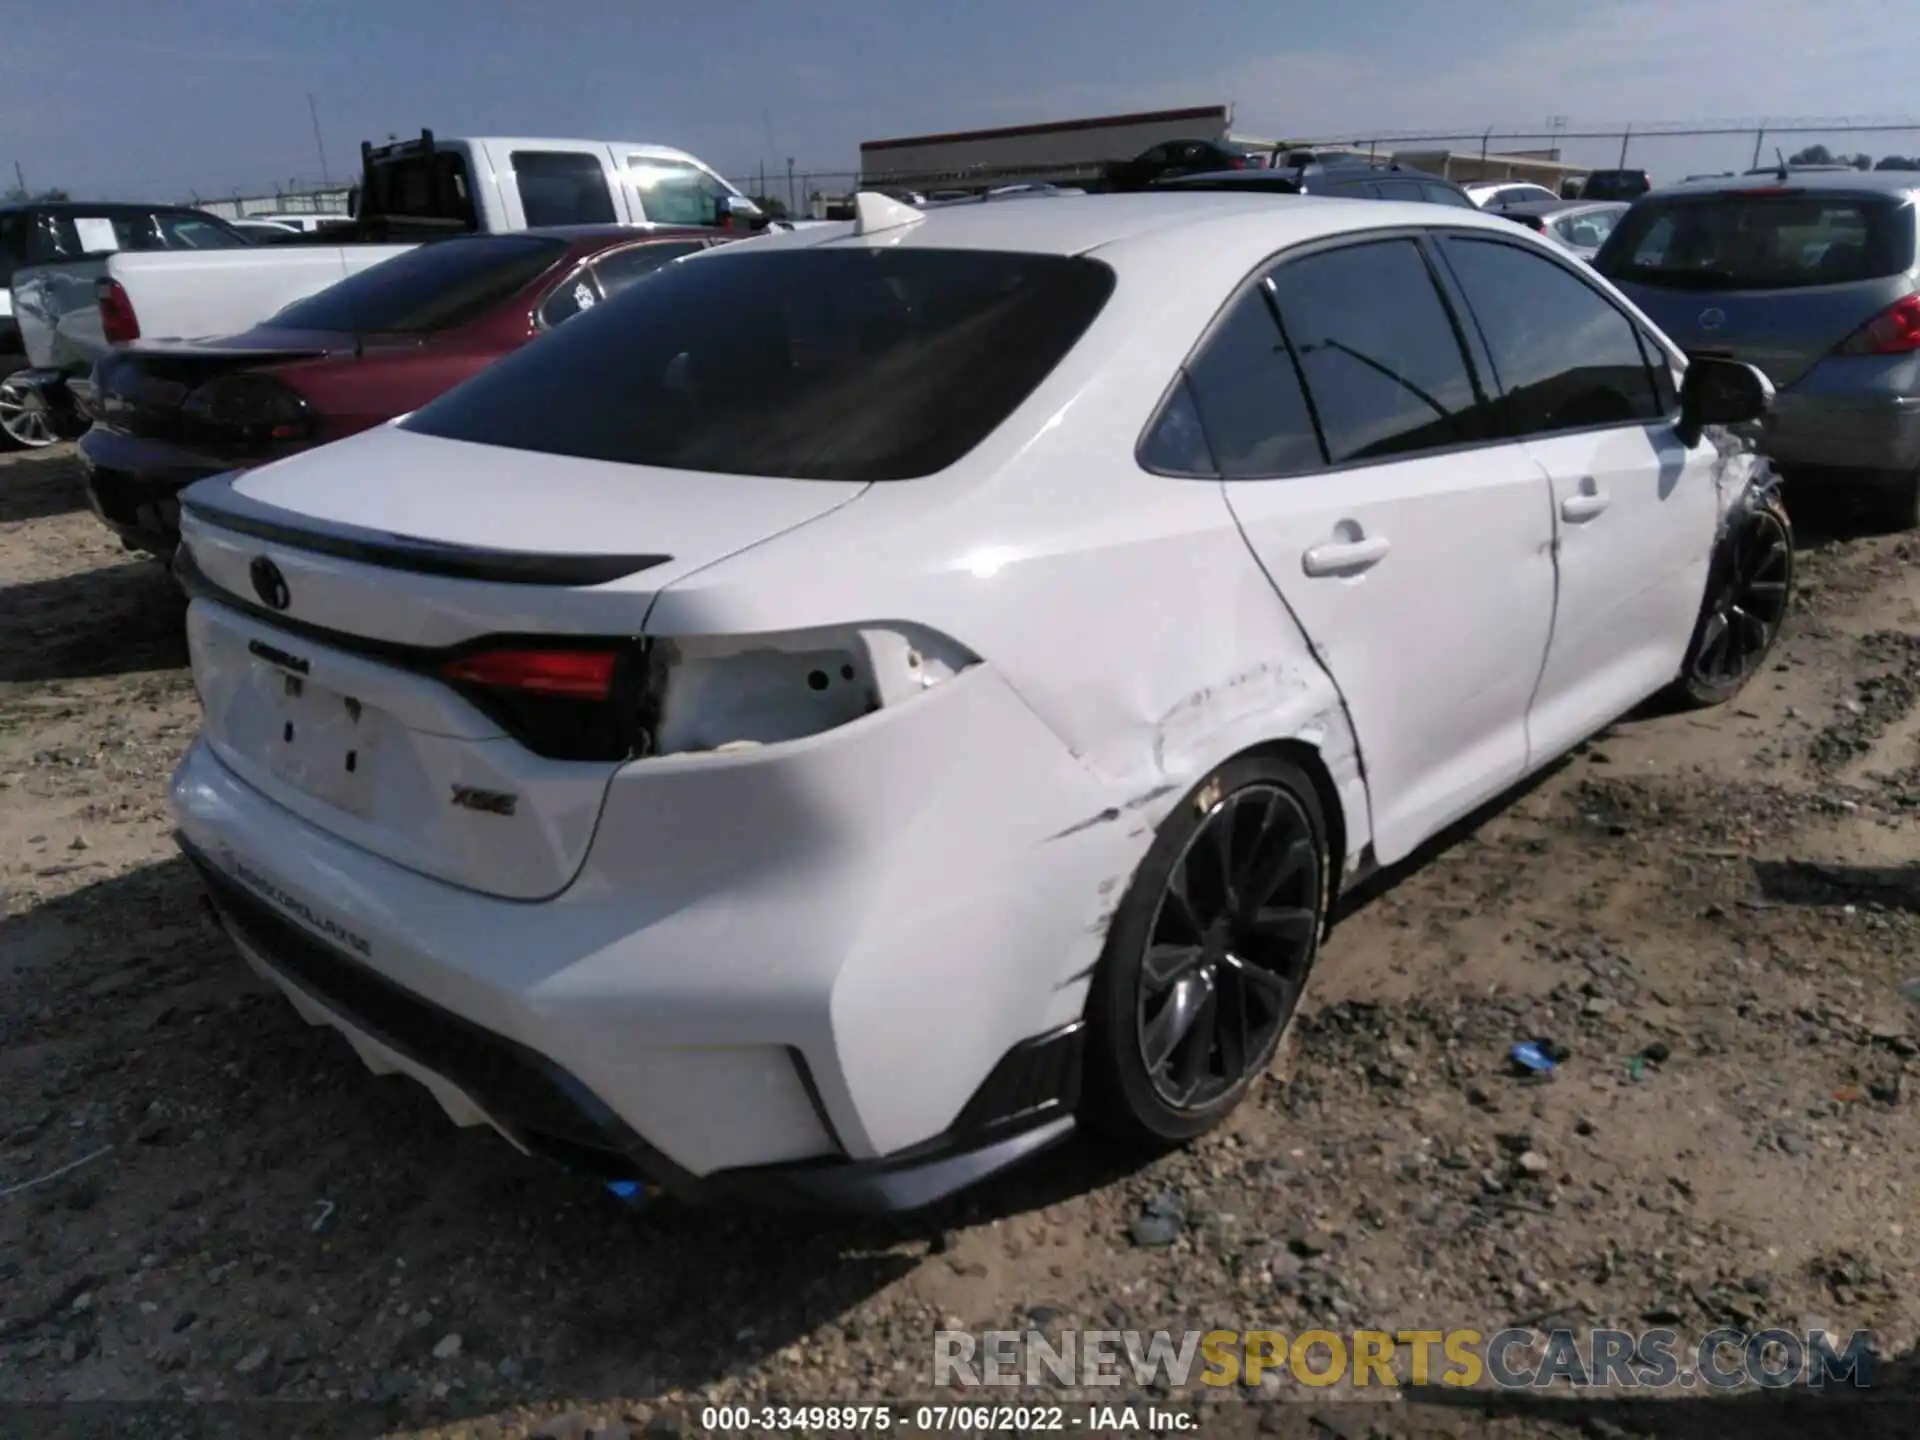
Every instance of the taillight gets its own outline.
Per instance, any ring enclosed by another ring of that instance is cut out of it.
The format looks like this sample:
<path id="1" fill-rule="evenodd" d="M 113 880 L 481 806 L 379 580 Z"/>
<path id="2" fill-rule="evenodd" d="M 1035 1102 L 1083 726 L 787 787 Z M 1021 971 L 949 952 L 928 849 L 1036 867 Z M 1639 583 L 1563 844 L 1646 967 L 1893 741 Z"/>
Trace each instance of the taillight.
<path id="1" fill-rule="evenodd" d="M 110 344 L 127 343 L 141 338 L 139 323 L 129 295 L 118 281 L 108 278 L 101 278 L 96 283 L 95 292 L 105 340 Z"/>
<path id="2" fill-rule="evenodd" d="M 1839 347 L 1839 353 L 1849 355 L 1882 355 L 1910 353 L 1920 349 L 1920 295 L 1908 295 L 1899 300 L 1861 327 Z"/>
<path id="3" fill-rule="evenodd" d="M 438 674 L 526 748 L 543 757 L 562 760 L 621 761 L 648 753 L 650 746 L 646 661 L 642 648 L 617 642 L 596 642 L 588 644 L 496 644 L 441 663 Z"/>
<path id="4" fill-rule="evenodd" d="M 619 654 L 608 649 L 494 649 L 451 661 L 442 670 L 447 680 L 528 694 L 580 700 L 605 701 L 611 695 Z"/>
<path id="5" fill-rule="evenodd" d="M 185 415 L 223 442 L 248 447 L 262 447 L 310 438 L 317 422 L 304 395 L 271 375 L 243 373 L 221 376 L 195 389 L 181 405 Z"/>

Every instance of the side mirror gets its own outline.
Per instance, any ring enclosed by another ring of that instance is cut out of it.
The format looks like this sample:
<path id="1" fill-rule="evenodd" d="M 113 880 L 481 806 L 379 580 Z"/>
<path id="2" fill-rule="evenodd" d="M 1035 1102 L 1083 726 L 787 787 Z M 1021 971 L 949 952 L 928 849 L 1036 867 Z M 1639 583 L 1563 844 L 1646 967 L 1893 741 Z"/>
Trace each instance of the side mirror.
<path id="1" fill-rule="evenodd" d="M 717 221 L 722 228 L 732 228 L 737 223 L 745 223 L 757 228 L 764 228 L 769 218 L 750 200 L 743 196 L 728 194 L 719 197 L 716 203 Z"/>
<path id="2" fill-rule="evenodd" d="M 1697 443 L 1705 427 L 1738 425 L 1760 420 L 1770 411 L 1775 393 L 1773 385 L 1764 373 L 1749 364 L 1716 358 L 1690 359 L 1681 390 L 1681 438 L 1689 445 Z"/>

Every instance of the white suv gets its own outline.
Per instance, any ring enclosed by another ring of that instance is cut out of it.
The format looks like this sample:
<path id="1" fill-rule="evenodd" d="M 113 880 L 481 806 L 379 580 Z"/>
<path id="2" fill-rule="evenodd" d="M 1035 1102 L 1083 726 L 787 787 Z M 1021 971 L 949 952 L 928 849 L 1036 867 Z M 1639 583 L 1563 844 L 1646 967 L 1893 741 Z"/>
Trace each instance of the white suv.
<path id="1" fill-rule="evenodd" d="M 186 492 L 181 562 L 204 729 L 173 785 L 179 829 L 246 959 L 374 1065 L 426 1083 L 455 1118 L 618 1181 L 900 1208 L 935 1199 L 1088 1124 L 1137 1142 L 1174 1143 L 1219 1121 L 1269 1062 L 1316 958 L 1333 898 L 1657 691 L 1721 700 L 1758 669 L 1787 609 L 1792 544 L 1762 468 L 1720 429 L 1764 410 L 1766 381 L 1745 366 L 1682 359 L 1606 282 L 1511 223 L 1458 208 L 1265 196 L 1150 194 L 921 211 L 863 194 L 856 223 L 770 237 L 683 261 L 391 426 Z"/>

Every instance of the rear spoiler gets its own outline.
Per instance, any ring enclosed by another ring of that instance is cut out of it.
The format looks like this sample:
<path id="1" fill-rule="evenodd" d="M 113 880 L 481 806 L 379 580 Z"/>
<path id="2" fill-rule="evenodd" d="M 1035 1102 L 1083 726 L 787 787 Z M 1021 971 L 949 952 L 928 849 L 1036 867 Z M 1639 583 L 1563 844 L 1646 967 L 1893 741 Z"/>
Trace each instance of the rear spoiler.
<path id="1" fill-rule="evenodd" d="M 233 487 L 241 472 L 228 472 L 197 481 L 181 493 L 182 515 L 238 535 L 372 566 L 457 579 L 533 586 L 586 587 L 604 584 L 671 562 L 672 556 L 660 553 L 536 552 L 465 546 L 380 531 L 337 521 L 324 521 L 238 493 Z"/>

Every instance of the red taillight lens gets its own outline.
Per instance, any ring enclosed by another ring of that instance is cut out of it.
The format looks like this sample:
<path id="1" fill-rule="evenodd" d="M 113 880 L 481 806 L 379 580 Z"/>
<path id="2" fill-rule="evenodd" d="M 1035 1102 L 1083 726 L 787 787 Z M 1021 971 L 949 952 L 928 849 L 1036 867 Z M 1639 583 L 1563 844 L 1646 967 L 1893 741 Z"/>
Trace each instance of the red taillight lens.
<path id="1" fill-rule="evenodd" d="M 121 283 L 109 278 L 102 278 L 96 282 L 96 296 L 105 340 L 111 344 L 127 343 L 140 338 L 140 326 L 130 298 Z"/>
<path id="2" fill-rule="evenodd" d="M 580 700 L 605 701 L 611 694 L 618 657 L 614 651 L 587 650 L 501 649 L 488 651 L 449 662 L 442 671 L 448 680 L 502 690 Z"/>
<path id="3" fill-rule="evenodd" d="M 1881 355 L 1910 353 L 1920 349 L 1920 295 L 1908 295 L 1893 304 L 1855 332 L 1840 348 L 1840 353 L 1851 355 Z"/>
<path id="4" fill-rule="evenodd" d="M 182 405 L 183 412 L 206 430 L 230 441 L 251 446 L 311 438 L 317 423 L 305 396 L 271 375 L 242 372 L 219 377 L 191 392 Z"/>

